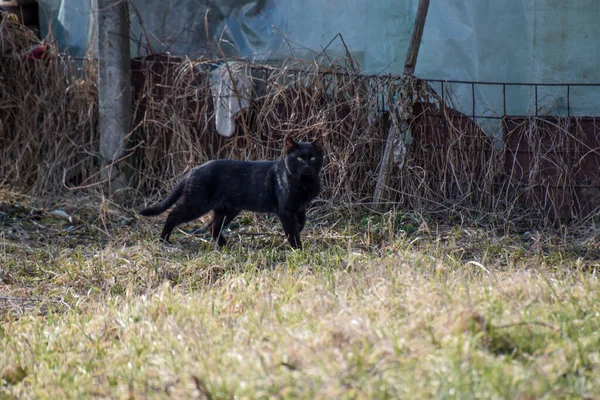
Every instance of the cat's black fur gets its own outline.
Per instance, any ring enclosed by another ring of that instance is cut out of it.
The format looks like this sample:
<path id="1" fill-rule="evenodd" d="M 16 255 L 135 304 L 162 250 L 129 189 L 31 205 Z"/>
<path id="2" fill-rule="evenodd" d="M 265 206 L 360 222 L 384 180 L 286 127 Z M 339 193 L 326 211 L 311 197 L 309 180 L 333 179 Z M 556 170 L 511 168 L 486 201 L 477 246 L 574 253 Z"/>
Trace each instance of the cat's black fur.
<path id="1" fill-rule="evenodd" d="M 214 215 L 210 227 L 212 236 L 222 247 L 226 242 L 220 231 L 226 226 L 243 210 L 265 213 L 275 213 L 280 219 L 289 244 L 294 248 L 301 249 L 300 234 L 306 222 L 306 209 L 310 203 L 320 192 L 319 173 L 323 164 L 323 138 L 319 137 L 312 142 L 302 142 L 298 143 L 291 139 L 286 139 L 286 153 L 284 158 L 278 161 L 255 161 L 213 160 L 194 168 L 178 183 L 169 196 L 159 204 L 138 212 L 144 216 L 158 215 L 177 202 L 175 208 L 169 213 L 160 237 L 168 243 L 171 232 L 177 225 L 198 218 L 212 210 Z"/>

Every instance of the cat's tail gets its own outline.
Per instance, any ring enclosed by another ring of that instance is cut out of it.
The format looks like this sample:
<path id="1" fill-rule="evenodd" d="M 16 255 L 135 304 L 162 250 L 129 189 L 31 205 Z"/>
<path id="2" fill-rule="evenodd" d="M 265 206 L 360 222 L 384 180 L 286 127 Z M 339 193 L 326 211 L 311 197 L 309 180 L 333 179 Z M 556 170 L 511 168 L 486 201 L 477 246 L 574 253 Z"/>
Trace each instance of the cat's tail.
<path id="1" fill-rule="evenodd" d="M 143 216 L 152 216 L 160 214 L 166 210 L 178 200 L 181 196 L 183 192 L 185 184 L 185 179 L 180 181 L 177 185 L 167 197 L 158 204 L 154 206 L 149 207 L 139 211 L 139 214 Z"/>

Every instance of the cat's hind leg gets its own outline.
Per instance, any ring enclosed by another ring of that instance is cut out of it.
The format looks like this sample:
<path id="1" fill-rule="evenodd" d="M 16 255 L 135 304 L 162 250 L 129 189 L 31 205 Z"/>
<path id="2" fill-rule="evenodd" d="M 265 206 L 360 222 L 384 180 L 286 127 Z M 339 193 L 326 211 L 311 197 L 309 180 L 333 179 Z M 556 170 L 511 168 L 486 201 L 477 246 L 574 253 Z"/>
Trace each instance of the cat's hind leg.
<path id="1" fill-rule="evenodd" d="M 221 234 L 222 229 L 226 227 L 239 213 L 239 211 L 229 210 L 213 210 L 214 213 L 212 222 L 210 227 L 212 236 L 214 240 L 216 240 L 219 246 L 224 246 L 227 242 L 226 238 Z"/>
<path id="2" fill-rule="evenodd" d="M 207 207 L 199 208 L 184 204 L 180 204 L 175 207 L 169 214 L 167 218 L 164 226 L 160 236 L 161 240 L 168 243 L 172 230 L 178 225 L 195 219 L 207 213 L 211 209 Z"/>

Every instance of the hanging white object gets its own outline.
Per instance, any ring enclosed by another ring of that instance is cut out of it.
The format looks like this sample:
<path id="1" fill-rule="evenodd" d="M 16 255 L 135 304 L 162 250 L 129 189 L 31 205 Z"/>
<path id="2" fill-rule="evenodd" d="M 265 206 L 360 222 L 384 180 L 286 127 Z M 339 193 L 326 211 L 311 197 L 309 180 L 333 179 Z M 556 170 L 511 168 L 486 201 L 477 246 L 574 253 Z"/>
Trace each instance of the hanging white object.
<path id="1" fill-rule="evenodd" d="M 235 130 L 235 122 L 234 117 L 240 111 L 247 108 L 249 104 L 252 83 L 250 78 L 245 73 L 244 68 L 245 64 L 232 61 L 224 64 L 211 73 L 211 89 L 215 110 L 215 119 L 216 129 L 219 134 L 225 137 L 231 137 Z"/>

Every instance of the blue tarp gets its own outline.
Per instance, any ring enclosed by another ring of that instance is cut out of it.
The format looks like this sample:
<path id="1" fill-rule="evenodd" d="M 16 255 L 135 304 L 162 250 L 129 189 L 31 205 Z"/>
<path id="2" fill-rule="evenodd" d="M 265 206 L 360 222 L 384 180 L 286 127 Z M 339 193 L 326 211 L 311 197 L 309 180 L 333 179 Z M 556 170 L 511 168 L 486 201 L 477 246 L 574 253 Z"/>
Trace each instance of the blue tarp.
<path id="1" fill-rule="evenodd" d="M 311 59 L 339 33 L 365 73 L 401 74 L 418 0 L 211 0 L 132 0 L 130 8 L 133 36 L 138 39 L 143 35 L 140 25 L 141 20 L 153 50 L 192 57 L 206 53 L 209 47 L 206 37 L 205 15 L 211 40 L 221 37 L 224 52 L 256 60 L 277 59 L 292 55 Z M 555 0 L 446 0 L 431 2 L 415 74 L 422 78 L 545 83 L 600 83 L 600 51 L 600 3 L 596 0 L 578 0 L 574 2 Z M 83 56 L 94 41 L 95 0 L 40 0 L 43 35 L 51 26 L 61 48 L 74 56 Z M 576 114 L 596 114 L 600 104 L 599 88 L 571 88 L 571 111 Z M 503 114 L 501 87 L 477 86 L 477 113 Z M 507 111 L 516 115 L 532 111 L 533 88 L 512 87 L 507 90 Z M 539 88 L 538 100 L 554 113 L 563 114 L 566 109 L 566 87 Z M 455 84 L 452 88 L 460 104 L 459 109 L 470 110 L 472 106 L 471 87 Z M 328 47 L 328 55 L 343 56 L 345 49 L 338 38 Z M 147 40 L 132 42 L 132 56 L 143 55 L 148 50 L 137 45 Z"/>

